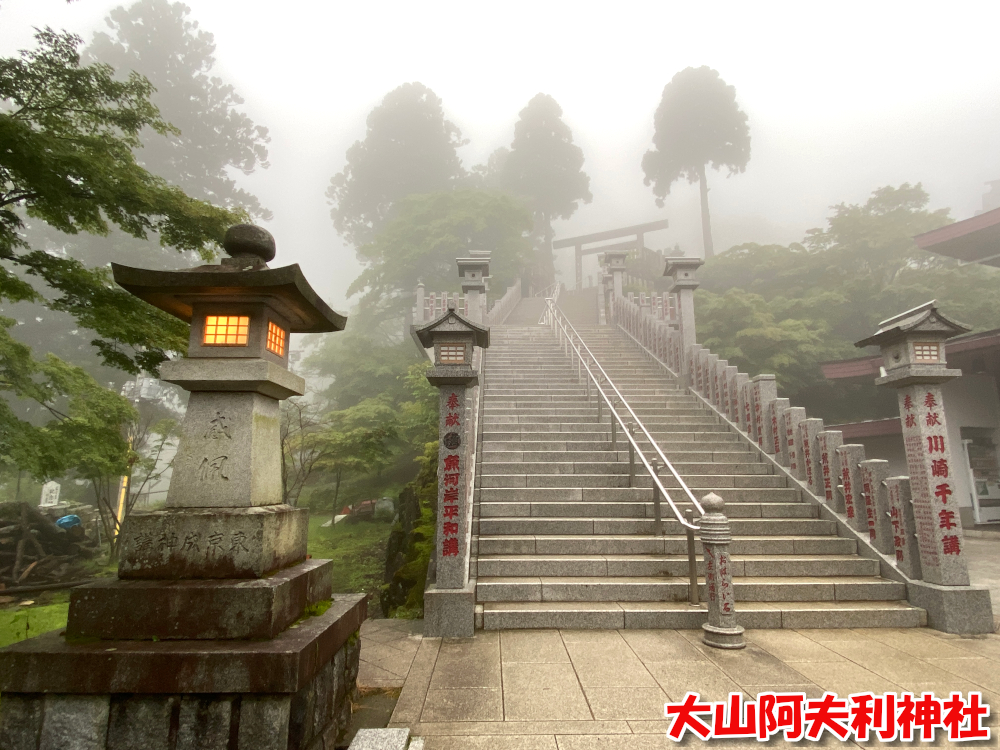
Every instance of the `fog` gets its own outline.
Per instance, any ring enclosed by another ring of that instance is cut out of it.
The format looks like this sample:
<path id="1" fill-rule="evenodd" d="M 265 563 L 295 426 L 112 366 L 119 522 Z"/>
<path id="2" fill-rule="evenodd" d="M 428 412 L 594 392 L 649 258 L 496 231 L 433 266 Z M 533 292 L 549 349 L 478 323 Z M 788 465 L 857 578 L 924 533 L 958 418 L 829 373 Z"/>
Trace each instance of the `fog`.
<path id="1" fill-rule="evenodd" d="M 863 201 L 876 186 L 920 181 L 929 190 L 932 208 L 951 207 L 953 218 L 967 218 L 980 208 L 984 181 L 1000 178 L 1000 74 L 995 43 L 1000 7 L 997 3 L 619 3 L 603 6 L 574 3 L 364 3 L 234 0 L 187 0 L 193 19 L 215 36 L 217 65 L 213 72 L 237 88 L 253 121 L 270 129 L 269 168 L 238 180 L 275 214 L 267 226 L 277 238 L 279 261 L 300 263 L 317 289 L 339 309 L 350 307 L 344 292 L 361 267 L 333 229 L 325 193 L 330 177 L 344 167 L 346 149 L 365 134 L 365 117 L 386 93 L 405 81 L 421 81 L 442 97 L 446 114 L 471 142 L 459 151 L 466 169 L 482 161 L 498 146 L 509 145 L 518 111 L 539 91 L 554 96 L 585 155 L 594 201 L 555 226 L 557 238 L 666 217 L 672 228 L 646 237 L 651 247 L 679 244 L 688 255 L 702 253 L 697 185 L 677 184 L 661 210 L 643 181 L 640 159 L 651 143 L 652 117 L 665 83 L 686 66 L 710 65 L 736 88 L 738 103 L 749 116 L 753 154 L 745 173 L 728 179 L 721 173 L 708 173 L 716 250 L 744 242 L 791 242 L 824 221 L 831 204 Z M 88 42 L 110 9 L 126 3 L 110 0 L 1 0 L 0 5 L 0 56 L 33 45 L 32 26 L 74 30 Z M 563 251 L 557 266 L 572 286 L 571 251 Z"/>

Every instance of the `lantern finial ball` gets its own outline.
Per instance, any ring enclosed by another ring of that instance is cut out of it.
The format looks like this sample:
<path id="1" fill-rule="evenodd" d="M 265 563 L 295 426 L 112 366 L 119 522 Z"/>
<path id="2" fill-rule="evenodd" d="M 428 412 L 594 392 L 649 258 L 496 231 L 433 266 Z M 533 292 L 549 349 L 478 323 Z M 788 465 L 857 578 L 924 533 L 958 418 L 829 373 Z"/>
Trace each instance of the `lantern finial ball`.
<path id="1" fill-rule="evenodd" d="M 228 254 L 233 257 L 251 255 L 261 258 L 265 263 L 274 259 L 276 252 L 275 238 L 266 230 L 258 226 L 247 224 L 239 224 L 231 227 L 227 230 L 223 242 L 223 247 Z"/>

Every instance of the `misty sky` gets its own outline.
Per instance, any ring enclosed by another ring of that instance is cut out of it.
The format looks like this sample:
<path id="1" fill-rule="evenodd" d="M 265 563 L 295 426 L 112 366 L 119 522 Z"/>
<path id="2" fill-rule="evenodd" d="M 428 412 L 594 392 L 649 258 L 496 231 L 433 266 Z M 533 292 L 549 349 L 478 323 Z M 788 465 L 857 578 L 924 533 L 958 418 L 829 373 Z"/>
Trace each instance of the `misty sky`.
<path id="1" fill-rule="evenodd" d="M 663 210 L 656 207 L 639 165 L 652 137 L 652 117 L 664 86 L 681 68 L 708 64 L 736 87 L 739 105 L 749 114 L 753 154 L 746 173 L 730 178 L 709 172 L 710 197 L 717 250 L 747 241 L 784 243 L 801 239 L 805 229 L 822 224 L 832 203 L 863 201 L 876 186 L 922 181 L 935 207 L 950 206 L 954 218 L 967 218 L 980 208 L 984 181 L 1000 178 L 1000 56 L 995 48 L 1000 9 L 997 2 L 593 3 L 545 2 L 386 2 L 186 0 L 196 21 L 215 36 L 217 65 L 213 73 L 236 86 L 252 119 L 271 130 L 270 167 L 239 181 L 275 213 L 268 227 L 278 239 L 278 262 L 299 262 L 316 288 L 341 310 L 349 307 L 343 293 L 360 268 L 334 231 L 324 193 L 331 176 L 342 169 L 347 146 L 364 136 L 366 115 L 388 91 L 406 81 L 421 81 L 442 97 L 446 114 L 471 142 L 459 152 L 467 168 L 484 160 L 493 149 L 511 142 L 518 111 L 539 91 L 554 96 L 584 153 L 594 201 L 555 227 L 559 238 L 664 217 L 672 228 L 646 237 L 652 248 L 679 243 L 688 254 L 701 254 L 697 186 L 676 185 Z M 33 25 L 73 30 L 88 41 L 117 2 L 105 0 L 0 0 L 0 56 L 31 45 Z M 562 262 L 563 279 L 572 286 L 571 262 Z"/>

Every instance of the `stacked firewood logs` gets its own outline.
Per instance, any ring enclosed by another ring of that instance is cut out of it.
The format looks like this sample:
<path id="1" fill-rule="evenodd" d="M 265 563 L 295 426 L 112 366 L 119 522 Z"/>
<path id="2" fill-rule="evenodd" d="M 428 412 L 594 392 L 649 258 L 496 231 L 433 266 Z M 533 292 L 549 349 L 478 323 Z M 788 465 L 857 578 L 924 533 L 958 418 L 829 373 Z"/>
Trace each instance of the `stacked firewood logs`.
<path id="1" fill-rule="evenodd" d="M 97 554 L 98 548 L 95 541 L 88 539 L 81 526 L 66 530 L 60 529 L 54 522 L 26 503 L 0 503 L 0 590 L 32 585 L 56 583 L 85 577 L 83 563 Z"/>

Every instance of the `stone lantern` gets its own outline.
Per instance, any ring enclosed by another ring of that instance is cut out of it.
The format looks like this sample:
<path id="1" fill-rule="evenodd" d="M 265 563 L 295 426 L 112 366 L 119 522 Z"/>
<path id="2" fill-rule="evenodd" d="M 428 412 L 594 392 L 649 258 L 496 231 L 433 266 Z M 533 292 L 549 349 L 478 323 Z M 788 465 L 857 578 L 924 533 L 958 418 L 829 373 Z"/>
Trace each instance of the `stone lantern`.
<path id="1" fill-rule="evenodd" d="M 671 291 L 675 294 L 677 301 L 678 325 L 680 331 L 682 360 L 684 365 L 683 374 L 687 385 L 693 385 L 694 375 L 690 368 L 691 364 L 690 348 L 697 344 L 695 327 L 694 304 L 694 292 L 700 284 L 695 277 L 695 272 L 705 263 L 702 259 L 694 257 L 672 257 L 665 259 L 665 269 L 663 275 L 671 277 L 673 281 Z"/>
<path id="2" fill-rule="evenodd" d="M 604 257 L 607 269 L 613 278 L 613 291 L 615 296 L 619 297 L 623 297 L 623 277 L 626 270 L 626 262 L 629 250 L 609 250 L 604 253 Z"/>
<path id="3" fill-rule="evenodd" d="M 882 322 L 875 334 L 854 344 L 859 347 L 879 346 L 885 373 L 875 384 L 896 389 L 911 489 L 911 496 L 923 582 L 910 583 L 910 602 L 927 609 L 930 626 L 950 632 L 993 632 L 993 623 L 988 590 L 970 586 L 954 480 L 956 473 L 963 470 L 953 459 L 949 444 L 946 414 L 941 385 L 961 375 L 961 371 L 946 367 L 945 341 L 970 329 L 947 318 L 936 308 L 933 300 Z M 876 495 L 882 488 L 872 487 L 866 500 L 867 512 L 872 512 Z M 876 527 L 888 519 L 876 518 L 871 526 Z"/>
<path id="4" fill-rule="evenodd" d="M 424 634 L 436 637 L 472 637 L 475 625 L 475 592 L 469 581 L 469 565 L 472 528 L 472 489 L 470 481 L 475 460 L 474 405 L 468 402 L 469 391 L 478 384 L 478 375 L 473 365 L 474 347 L 489 347 L 489 329 L 478 325 L 458 314 L 450 300 L 448 310 L 439 318 L 414 332 L 423 348 L 433 348 L 434 366 L 427 374 L 428 381 L 439 389 L 439 429 L 438 504 L 435 552 L 432 561 L 434 568 L 434 582 L 425 593 Z"/>
<path id="5" fill-rule="evenodd" d="M 472 257 L 456 259 L 458 267 L 462 290 L 467 300 L 467 310 L 469 319 L 476 323 L 481 324 L 485 321 L 486 293 L 490 270 L 490 256 L 488 252 L 474 252 Z"/>
<path id="6" fill-rule="evenodd" d="M 304 380 L 287 369 L 289 334 L 343 331 L 347 319 L 329 308 L 311 288 L 297 265 L 271 269 L 266 264 L 276 255 L 273 237 L 258 226 L 238 225 L 226 232 L 222 264 L 177 271 L 148 270 L 111 264 L 116 283 L 148 303 L 191 324 L 188 356 L 162 364 L 162 378 L 191 392 L 164 511 L 134 512 L 123 525 L 118 580 L 102 580 L 72 589 L 67 629 L 25 641 L 0 651 L 1 747 L 36 747 L 24 738 L 42 736 L 41 747 L 117 748 L 127 746 L 165 747 L 178 722 L 190 746 L 298 750 L 333 741 L 346 724 L 357 661 L 357 646 L 350 638 L 366 617 L 366 596 L 331 594 L 330 561 L 307 559 L 308 510 L 284 505 L 282 492 L 279 400 L 304 393 Z M 24 731 L 24 737 L 1 733 Z"/>

